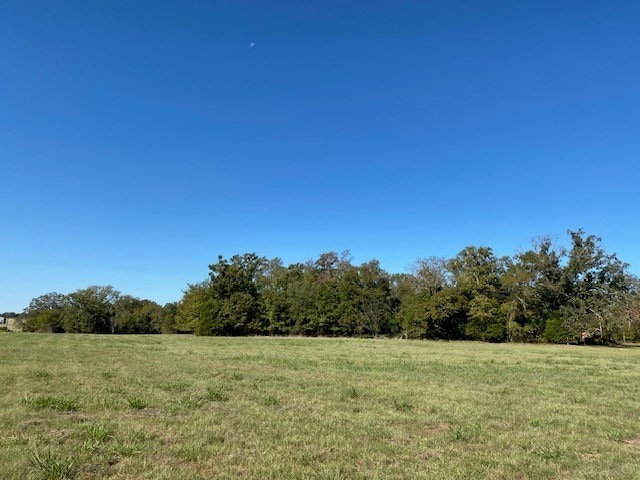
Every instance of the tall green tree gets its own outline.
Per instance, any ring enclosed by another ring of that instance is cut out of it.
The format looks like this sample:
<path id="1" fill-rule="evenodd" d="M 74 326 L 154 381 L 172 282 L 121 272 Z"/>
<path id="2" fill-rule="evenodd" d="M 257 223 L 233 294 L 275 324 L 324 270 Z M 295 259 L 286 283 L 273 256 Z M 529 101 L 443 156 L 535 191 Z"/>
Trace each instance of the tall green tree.
<path id="1" fill-rule="evenodd" d="M 115 313 L 112 318 L 111 327 L 111 333 L 138 334 L 155 334 L 161 332 L 163 317 L 163 310 L 161 306 L 154 302 L 149 300 L 142 300 L 128 295 L 124 295 L 117 299 L 115 303 Z"/>
<path id="2" fill-rule="evenodd" d="M 360 314 L 362 319 L 360 329 L 362 334 L 373 336 L 395 334 L 400 329 L 393 322 L 395 310 L 397 306 L 393 293 L 389 274 L 381 268 L 379 261 L 372 260 L 361 265 L 358 272 L 362 290 L 359 301 Z"/>
<path id="3" fill-rule="evenodd" d="M 235 255 L 228 260 L 220 255 L 216 263 L 210 265 L 210 281 L 199 293 L 205 297 L 196 308 L 197 313 L 195 331 L 198 335 L 240 335 L 265 333 L 266 329 L 260 316 L 258 283 L 261 272 L 265 267 L 267 262 L 266 258 L 257 256 L 254 252 L 241 255 Z"/>
<path id="4" fill-rule="evenodd" d="M 566 328 L 574 340 L 586 342 L 607 343 L 614 341 L 616 306 L 631 292 L 633 284 L 632 278 L 627 271 L 628 265 L 619 260 L 615 254 L 609 254 L 601 247 L 601 238 L 594 235 L 586 235 L 583 230 L 573 231 L 569 230 L 572 245 L 568 255 L 568 262 L 564 269 L 561 283 L 564 297 L 562 309 Z"/>
<path id="5" fill-rule="evenodd" d="M 506 337 L 506 319 L 499 307 L 506 296 L 502 283 L 507 260 L 503 258 L 496 257 L 490 247 L 466 247 L 448 262 L 448 268 L 452 275 L 455 287 L 469 300 L 466 314 L 467 320 L 465 331 L 469 338 L 487 341 L 503 341 Z"/>
<path id="6" fill-rule="evenodd" d="M 559 309 L 562 304 L 562 292 L 560 283 L 562 278 L 563 272 L 562 262 L 565 255 L 565 249 L 554 249 L 553 240 L 550 236 L 536 238 L 532 243 L 532 248 L 516 255 L 507 262 L 507 268 L 502 280 L 503 286 L 508 295 L 501 307 L 501 312 L 507 317 L 507 333 L 509 340 L 518 341 L 536 341 L 542 338 L 548 322 L 557 323 Z"/>
<path id="7" fill-rule="evenodd" d="M 217 312 L 215 308 L 213 295 L 210 279 L 199 283 L 189 284 L 184 292 L 183 297 L 177 306 L 174 329 L 178 333 L 197 333 L 200 335 L 211 335 L 213 330 L 215 319 Z"/>
<path id="8" fill-rule="evenodd" d="M 111 286 L 91 286 L 84 289 L 81 289 L 66 296 L 63 311 L 63 324 L 66 332 L 81 333 L 112 333 L 114 330 L 113 326 L 116 312 L 115 304 L 120 297 L 120 293 Z"/>
<path id="9" fill-rule="evenodd" d="M 25 319 L 22 326 L 23 331 L 32 332 L 44 332 L 61 333 L 65 331 L 63 323 L 63 312 L 66 296 L 55 292 L 51 292 L 32 299 L 29 305 L 25 310 Z"/>

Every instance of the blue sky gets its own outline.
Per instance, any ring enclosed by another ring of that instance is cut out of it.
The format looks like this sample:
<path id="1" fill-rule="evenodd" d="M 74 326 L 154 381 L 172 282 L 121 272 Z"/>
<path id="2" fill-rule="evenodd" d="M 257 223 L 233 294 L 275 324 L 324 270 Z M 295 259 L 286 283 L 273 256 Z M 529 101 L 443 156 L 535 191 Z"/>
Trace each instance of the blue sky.
<path id="1" fill-rule="evenodd" d="M 419 256 L 452 256 L 467 245 L 489 245 L 500 255 L 511 255 L 538 235 L 551 234 L 566 242 L 566 230 L 582 228 L 603 238 L 603 245 L 640 272 L 638 207 L 640 203 L 640 1 L 500 1 L 496 0 L 352 1 L 36 1 L 3 1 L 0 29 L 0 310 L 21 311 L 33 297 L 52 291 L 66 293 L 86 286 L 111 284 L 120 291 L 162 303 L 178 300 L 186 284 L 203 280 L 218 255 L 252 252 L 290 262 L 303 261 L 326 251 L 350 249 L 357 263 L 377 257 L 390 272 L 401 272 Z"/>

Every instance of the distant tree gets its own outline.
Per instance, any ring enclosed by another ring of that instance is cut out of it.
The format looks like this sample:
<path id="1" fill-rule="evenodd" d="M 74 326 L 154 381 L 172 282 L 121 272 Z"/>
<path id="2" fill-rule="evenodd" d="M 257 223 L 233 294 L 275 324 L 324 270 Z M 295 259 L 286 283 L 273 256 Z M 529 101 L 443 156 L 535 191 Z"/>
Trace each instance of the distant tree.
<path id="1" fill-rule="evenodd" d="M 280 334 L 301 333 L 294 331 L 300 306 L 297 302 L 297 297 L 303 277 L 303 265 L 295 264 L 285 267 L 279 257 L 268 261 L 259 276 L 257 284 L 259 293 L 259 310 L 268 334 Z"/>
<path id="2" fill-rule="evenodd" d="M 35 298 L 31 300 L 29 306 L 25 310 L 25 314 L 30 315 L 45 311 L 63 308 L 66 297 L 65 295 L 55 292 L 51 292 Z"/>
<path id="3" fill-rule="evenodd" d="M 455 288 L 469 300 L 465 330 L 466 335 L 472 339 L 491 341 L 502 341 L 506 335 L 506 319 L 500 308 L 506 293 L 502 283 L 502 279 L 505 273 L 507 262 L 506 258 L 497 258 L 490 247 L 466 247 L 448 262 L 448 268 L 453 277 Z"/>
<path id="4" fill-rule="evenodd" d="M 470 338 L 483 341 L 498 342 L 505 340 L 506 334 L 506 320 L 501 313 L 499 300 L 494 296 L 490 296 L 482 294 L 476 294 L 469 302 L 469 307 L 467 315 L 468 319 L 465 330 L 465 332 Z"/>
<path id="5" fill-rule="evenodd" d="M 115 305 L 120 297 L 120 293 L 111 286 L 91 286 L 85 289 L 78 290 L 65 297 L 63 312 L 63 324 L 66 332 L 81 333 L 112 333 L 114 318 L 116 311 Z"/>
<path id="6" fill-rule="evenodd" d="M 448 287 L 430 295 L 426 292 L 422 292 L 414 296 L 400 308 L 404 309 L 404 326 L 406 334 L 411 338 L 444 339 L 451 340 L 462 339 L 466 338 L 465 329 L 468 320 L 467 316 L 469 300 L 460 289 L 453 287 Z"/>
<path id="7" fill-rule="evenodd" d="M 508 294 L 501 307 L 501 312 L 507 319 L 507 333 L 509 340 L 522 341 L 535 341 L 540 340 L 546 328 L 547 321 L 557 323 L 559 309 L 562 303 L 562 292 L 560 283 L 563 275 L 562 265 L 565 249 L 554 250 L 552 237 L 539 237 L 533 241 L 532 248 L 516 255 L 507 262 L 506 272 L 502 279 L 503 286 Z"/>
<path id="8" fill-rule="evenodd" d="M 214 313 L 213 296 L 211 288 L 211 282 L 208 280 L 203 282 L 189 285 L 177 307 L 175 322 L 175 331 L 178 333 L 195 333 L 197 330 L 200 335 L 210 335 L 213 329 L 215 312 Z"/>
<path id="9" fill-rule="evenodd" d="M 429 257 L 417 259 L 410 267 L 410 270 L 415 286 L 416 291 L 426 291 L 430 296 L 451 285 L 451 275 L 448 269 L 448 260 L 441 257 Z"/>
<path id="10" fill-rule="evenodd" d="M 640 294 L 634 288 L 634 292 L 626 296 L 625 299 L 618 304 L 617 313 L 615 317 L 616 321 L 616 327 L 619 339 L 624 343 L 631 341 L 636 342 L 640 341 Z"/>
<path id="11" fill-rule="evenodd" d="M 466 247 L 452 259 L 448 261 L 447 268 L 451 273 L 454 285 L 466 293 L 475 294 L 481 294 L 491 297 L 496 295 L 501 290 L 501 278 L 504 272 L 505 260 L 497 258 L 490 247 Z"/>
<path id="12" fill-rule="evenodd" d="M 164 305 L 162 308 L 161 333 L 168 334 L 177 333 L 176 322 L 178 307 L 178 302 L 172 302 Z"/>
<path id="13" fill-rule="evenodd" d="M 111 333 L 142 334 L 149 334 L 160 333 L 162 327 L 163 315 L 163 310 L 161 306 L 149 300 L 143 300 L 127 295 L 118 298 L 115 302 L 115 313 L 111 318 Z"/>
<path id="14" fill-rule="evenodd" d="M 65 331 L 63 322 L 63 318 L 66 296 L 55 292 L 51 292 L 32 299 L 29 305 L 25 310 L 25 318 L 22 326 L 23 331 L 32 332 L 42 332 L 61 333 Z"/>
<path id="15" fill-rule="evenodd" d="M 219 255 L 217 262 L 209 266 L 210 279 L 202 283 L 189 286 L 177 308 L 176 327 L 177 331 L 192 331 L 198 335 L 240 335 L 265 333 L 267 329 L 260 314 L 259 292 L 258 288 L 262 270 L 267 266 L 267 259 L 251 253 L 235 255 L 228 260 Z"/>
<path id="16" fill-rule="evenodd" d="M 568 256 L 568 262 L 564 269 L 561 283 L 564 300 L 561 310 L 565 320 L 565 327 L 574 340 L 601 343 L 608 343 L 614 341 L 614 337 L 617 311 L 615 307 L 632 291 L 633 279 L 627 272 L 628 265 L 620 261 L 615 254 L 607 254 L 601 246 L 601 238 L 592 235 L 586 236 L 583 230 L 569 231 L 572 243 Z"/>
<path id="17" fill-rule="evenodd" d="M 248 253 L 241 255 L 234 255 L 229 261 L 219 255 L 217 263 L 210 265 L 211 291 L 213 295 L 215 318 L 210 334 L 233 335 L 260 334 L 264 333 L 266 329 L 259 314 L 259 292 L 258 287 L 260 274 L 267 264 L 267 259 L 259 256 L 254 253 Z"/>
<path id="18" fill-rule="evenodd" d="M 361 292 L 359 302 L 359 309 L 362 320 L 360 329 L 362 334 L 376 336 L 383 334 L 397 333 L 397 329 L 393 322 L 396 304 L 393 294 L 389 275 L 381 267 L 379 261 L 375 260 L 371 260 L 362 264 L 358 270 L 361 288 Z"/>
<path id="19" fill-rule="evenodd" d="M 28 332 L 55 333 L 64 333 L 63 317 L 63 313 L 62 309 L 50 309 L 37 311 L 26 316 L 22 325 L 23 331 Z"/>

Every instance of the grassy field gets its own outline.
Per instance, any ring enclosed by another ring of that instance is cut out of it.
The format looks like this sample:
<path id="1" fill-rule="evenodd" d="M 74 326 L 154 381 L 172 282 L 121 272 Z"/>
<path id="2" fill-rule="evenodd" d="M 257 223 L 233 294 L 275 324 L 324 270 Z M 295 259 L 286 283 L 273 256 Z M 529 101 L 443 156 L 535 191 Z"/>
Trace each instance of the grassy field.
<path id="1" fill-rule="evenodd" d="M 548 478 L 577 479 L 640 479 L 640 348 L 621 349 L 536 345 L 341 339 L 281 338 L 211 338 L 184 336 L 111 336 L 0 334 L 0 478 L 5 479 L 126 479 L 298 478 L 321 479 L 438 479 L 525 479 Z"/>

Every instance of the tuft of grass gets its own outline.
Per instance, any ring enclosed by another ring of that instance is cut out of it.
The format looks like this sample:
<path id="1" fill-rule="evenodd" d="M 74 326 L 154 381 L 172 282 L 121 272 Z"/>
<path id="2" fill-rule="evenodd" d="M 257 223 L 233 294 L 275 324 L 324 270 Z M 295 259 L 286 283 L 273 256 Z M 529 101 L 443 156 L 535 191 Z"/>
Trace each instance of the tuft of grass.
<path id="1" fill-rule="evenodd" d="M 63 397 L 43 396 L 37 396 L 39 397 L 27 398 L 25 401 L 29 406 L 35 409 L 51 409 L 61 411 L 75 411 L 80 409 L 80 405 L 78 401 L 69 399 Z"/>
<path id="2" fill-rule="evenodd" d="M 205 398 L 210 401 L 225 401 L 229 399 L 225 385 L 217 385 L 208 387 L 205 394 Z"/>
<path id="3" fill-rule="evenodd" d="M 126 393 L 126 389 L 123 387 L 119 385 L 107 385 L 105 389 L 106 393 L 118 394 L 122 394 Z"/>
<path id="4" fill-rule="evenodd" d="M 71 457 L 58 457 L 48 451 L 44 452 L 39 452 L 35 449 L 31 451 L 29 458 L 31 466 L 31 477 L 40 480 L 73 480 L 76 476 L 76 461 Z"/>
<path id="5" fill-rule="evenodd" d="M 47 379 L 51 377 L 51 375 L 49 372 L 42 370 L 36 370 L 38 371 L 34 371 L 32 374 L 33 377 L 39 379 Z"/>
<path id="6" fill-rule="evenodd" d="M 208 445 L 217 444 L 223 444 L 225 440 L 223 436 L 217 433 L 209 432 L 205 434 L 205 443 L 210 444 Z"/>
<path id="7" fill-rule="evenodd" d="M 458 426 L 453 428 L 451 432 L 454 440 L 459 441 L 466 442 L 474 440 L 478 438 L 481 431 L 481 427 L 478 423 Z"/>
<path id="8" fill-rule="evenodd" d="M 160 386 L 161 389 L 167 392 L 173 392 L 178 393 L 183 392 L 187 390 L 189 386 L 189 384 L 184 382 L 171 382 L 169 383 L 165 383 L 161 385 Z"/>
<path id="9" fill-rule="evenodd" d="M 348 398 L 354 399 L 359 397 L 360 395 L 357 389 L 353 386 L 349 386 L 346 390 L 345 392 L 345 396 Z"/>
<path id="10" fill-rule="evenodd" d="M 180 410 L 191 409 L 197 409 L 201 407 L 203 403 L 202 399 L 190 397 L 180 399 L 171 403 L 169 409 L 172 413 Z"/>
<path id="11" fill-rule="evenodd" d="M 266 406 L 273 406 L 278 405 L 280 401 L 277 397 L 270 395 L 263 398 L 262 404 Z"/>
<path id="12" fill-rule="evenodd" d="M 145 432 L 138 430 L 128 430 L 120 436 L 115 438 L 115 444 L 112 446 L 114 451 L 121 456 L 126 457 L 133 457 L 142 454 L 148 444 L 149 437 Z"/>
<path id="13" fill-rule="evenodd" d="M 559 459 L 565 456 L 564 450 L 554 445 L 549 446 L 544 446 L 538 449 L 536 453 L 543 461 L 555 460 Z"/>
<path id="14" fill-rule="evenodd" d="M 104 424 L 100 423 L 98 424 L 94 424 L 88 425 L 84 427 L 88 440 L 95 443 L 103 443 L 107 441 L 111 436 L 111 431 L 109 427 Z"/>
<path id="15" fill-rule="evenodd" d="M 193 444 L 184 444 L 177 449 L 175 453 L 176 456 L 185 460 L 190 461 L 196 461 L 200 459 L 204 454 L 204 450 L 201 445 Z"/>
<path id="16" fill-rule="evenodd" d="M 134 442 L 126 441 L 116 441 L 114 448 L 114 451 L 118 454 L 123 457 L 132 457 L 141 454 L 142 452 L 141 448 Z"/>
<path id="17" fill-rule="evenodd" d="M 149 407 L 148 403 L 142 399 L 138 397 L 128 397 L 127 400 L 129 407 L 135 410 L 141 410 Z"/>
<path id="18" fill-rule="evenodd" d="M 405 399 L 395 399 L 394 402 L 394 408 L 398 411 L 403 412 L 407 412 L 413 409 L 413 405 L 408 401 Z"/>

